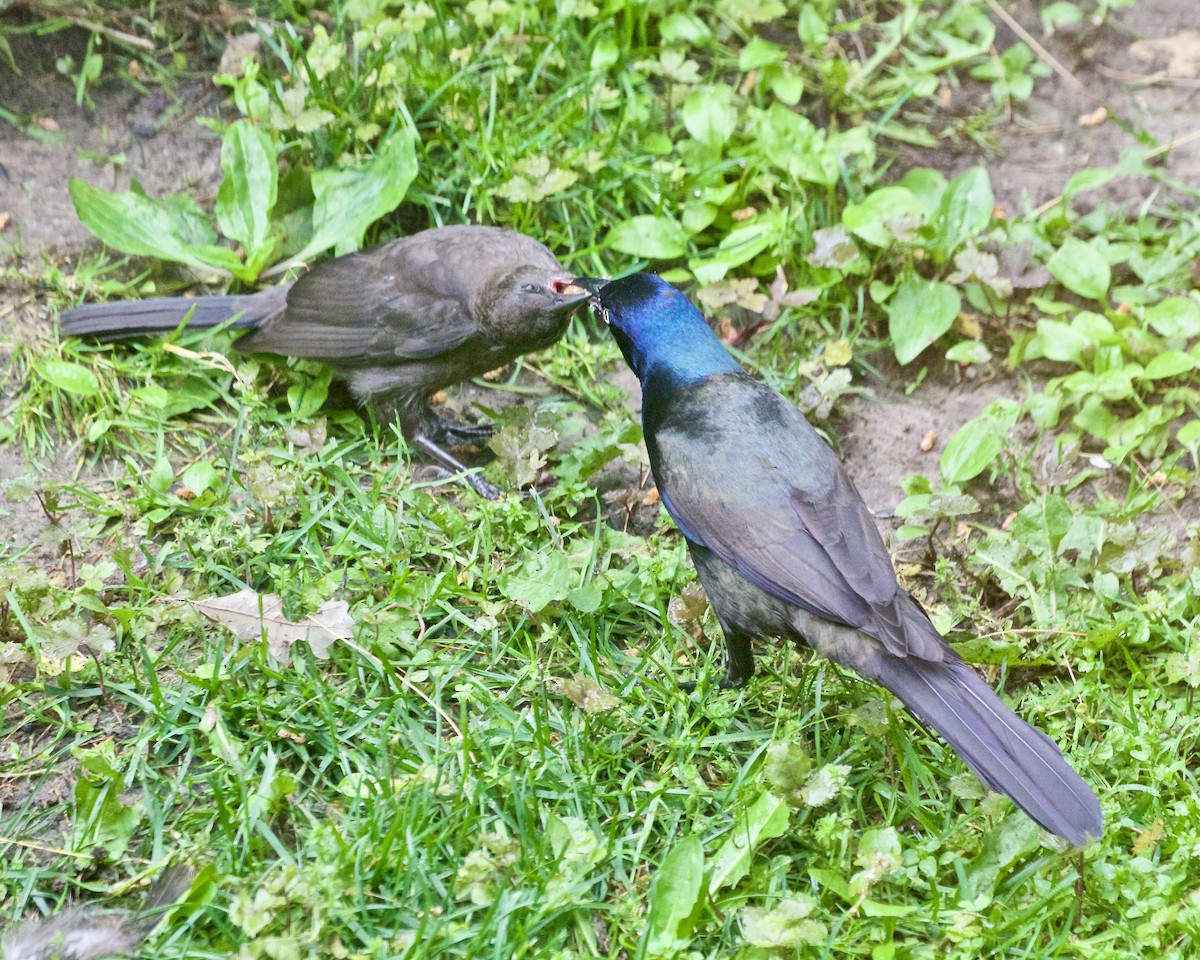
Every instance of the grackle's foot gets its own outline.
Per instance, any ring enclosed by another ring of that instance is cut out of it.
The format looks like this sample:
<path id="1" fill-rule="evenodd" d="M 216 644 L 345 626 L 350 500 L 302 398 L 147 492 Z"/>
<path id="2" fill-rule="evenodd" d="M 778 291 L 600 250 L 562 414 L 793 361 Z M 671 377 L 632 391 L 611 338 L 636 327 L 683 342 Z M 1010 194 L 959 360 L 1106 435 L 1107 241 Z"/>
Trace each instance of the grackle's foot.
<path id="1" fill-rule="evenodd" d="M 746 685 L 749 681 L 750 677 L 731 677 L 727 672 L 717 685 L 719 690 L 736 690 Z M 689 693 L 695 689 L 700 680 L 680 680 L 679 685 L 679 689 Z"/>
<path id="2" fill-rule="evenodd" d="M 748 670 L 741 666 L 736 669 L 732 660 L 726 673 L 719 682 L 720 689 L 738 689 L 746 685 L 753 676 L 754 672 L 753 664 Z"/>

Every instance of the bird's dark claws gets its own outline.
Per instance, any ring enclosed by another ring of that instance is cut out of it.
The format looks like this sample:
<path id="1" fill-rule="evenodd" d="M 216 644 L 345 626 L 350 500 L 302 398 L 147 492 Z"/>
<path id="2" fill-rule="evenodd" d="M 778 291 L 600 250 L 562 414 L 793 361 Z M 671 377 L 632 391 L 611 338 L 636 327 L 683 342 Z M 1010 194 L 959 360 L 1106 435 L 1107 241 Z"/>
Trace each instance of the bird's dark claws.
<path id="1" fill-rule="evenodd" d="M 465 479 L 475 492 L 485 499 L 492 500 L 498 500 L 504 497 L 504 491 L 489 482 L 477 474 L 473 473 L 467 475 Z"/>
<path id="2" fill-rule="evenodd" d="M 478 425 L 459 424 L 439 419 L 424 432 L 425 436 L 441 445 L 452 446 L 460 445 L 465 446 L 484 446 L 494 434 L 495 430 L 491 425 L 482 424 Z"/>
<path id="3" fill-rule="evenodd" d="M 734 675 L 728 671 L 721 679 L 718 684 L 719 689 L 725 690 L 730 689 L 738 689 L 746 685 L 751 676 Z M 680 681 L 677 686 L 681 691 L 688 692 L 692 692 L 698 687 L 698 680 Z"/>

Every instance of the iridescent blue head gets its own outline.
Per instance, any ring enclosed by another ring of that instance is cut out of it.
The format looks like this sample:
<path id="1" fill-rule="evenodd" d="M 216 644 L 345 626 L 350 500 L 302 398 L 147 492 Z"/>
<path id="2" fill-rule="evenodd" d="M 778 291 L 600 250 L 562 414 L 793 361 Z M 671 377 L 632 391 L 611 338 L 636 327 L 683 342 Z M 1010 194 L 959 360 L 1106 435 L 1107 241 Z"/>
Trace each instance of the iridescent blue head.
<path id="1" fill-rule="evenodd" d="M 608 324 L 627 362 L 644 387 L 651 375 L 665 375 L 676 384 L 694 382 L 715 374 L 741 372 L 741 368 L 709 326 L 703 316 L 683 293 L 657 275 L 642 273 L 607 282 L 578 279 L 577 283 L 594 292 L 589 304 Z"/>

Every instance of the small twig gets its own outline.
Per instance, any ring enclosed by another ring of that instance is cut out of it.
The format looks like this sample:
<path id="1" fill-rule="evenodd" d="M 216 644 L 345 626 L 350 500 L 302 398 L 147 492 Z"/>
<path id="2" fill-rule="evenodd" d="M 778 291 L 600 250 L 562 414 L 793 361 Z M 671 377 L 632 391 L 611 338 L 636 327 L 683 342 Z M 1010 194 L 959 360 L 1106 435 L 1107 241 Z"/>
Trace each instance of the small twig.
<path id="1" fill-rule="evenodd" d="M 1075 859 L 1075 863 L 1078 874 L 1074 885 L 1076 898 L 1076 903 L 1074 929 L 1078 930 L 1082 927 L 1083 909 L 1085 890 L 1085 862 L 1083 852 L 1079 851 Z"/>
<path id="2" fill-rule="evenodd" d="M 89 645 L 85 643 L 82 646 L 83 651 L 91 658 L 97 670 L 98 678 L 98 685 L 101 693 L 107 705 L 114 715 L 120 720 L 122 716 L 121 712 L 112 698 L 105 684 L 103 670 L 99 657 L 95 650 Z"/>
<path id="3" fill-rule="evenodd" d="M 41 852 L 87 860 L 92 859 L 93 855 L 91 851 L 84 853 L 62 849 L 9 837 L 0 836 L 0 844 L 11 845 Z"/>
<path id="4" fill-rule="evenodd" d="M 121 42 L 148 51 L 155 51 L 155 44 L 150 40 L 135 36 L 76 15 L 64 14 L 61 8 L 55 5 L 36 3 L 29 3 L 28 7 L 37 13 L 48 18 L 62 17 L 81 29 L 104 35 Z"/>
<path id="5" fill-rule="evenodd" d="M 1175 77 L 1167 74 L 1165 70 L 1150 74 L 1141 74 L 1118 70 L 1101 64 L 1095 64 L 1097 71 L 1107 77 L 1131 84 L 1177 86 L 1192 89 L 1200 89 L 1200 78 Z"/>
<path id="6" fill-rule="evenodd" d="M 1052 634 L 1056 636 L 1067 636 L 1084 637 L 1088 634 L 1083 631 L 1072 631 L 1064 630 L 1054 627 L 1047 627 L 1043 628 L 1006 628 L 975 635 L 975 639 L 988 639 L 1015 634 L 1029 635 Z"/>
<path id="7" fill-rule="evenodd" d="M 1200 138 L 1200 130 L 1196 130 L 1178 139 L 1174 139 L 1153 149 L 1146 154 L 1144 159 L 1148 160 L 1153 159 L 1171 150 L 1192 142 Z"/>
<path id="8" fill-rule="evenodd" d="M 120 42 L 148 51 L 155 51 L 155 44 L 148 39 L 142 38 L 78 17 L 69 16 L 68 19 L 78 27 L 97 33 L 105 35 Z"/>
<path id="9" fill-rule="evenodd" d="M 577 399 L 586 399 L 581 391 L 574 387 L 547 373 L 527 357 L 521 357 L 521 368 L 542 379 L 557 389 Z M 497 385 L 496 389 L 504 389 Z"/>
<path id="10" fill-rule="evenodd" d="M 1064 128 L 1064 124 L 1040 124 L 1023 127 L 1017 127 L 1009 131 L 1005 131 L 1007 135 L 1016 136 L 1041 136 L 1049 134 L 1059 134 L 1063 132 Z"/>
<path id="11" fill-rule="evenodd" d="M 1079 93 L 1087 94 L 1087 87 L 1080 81 L 1058 61 L 995 0 L 986 0 L 987 4 L 1000 19 L 1022 40 L 1034 51 L 1036 55 Z"/>

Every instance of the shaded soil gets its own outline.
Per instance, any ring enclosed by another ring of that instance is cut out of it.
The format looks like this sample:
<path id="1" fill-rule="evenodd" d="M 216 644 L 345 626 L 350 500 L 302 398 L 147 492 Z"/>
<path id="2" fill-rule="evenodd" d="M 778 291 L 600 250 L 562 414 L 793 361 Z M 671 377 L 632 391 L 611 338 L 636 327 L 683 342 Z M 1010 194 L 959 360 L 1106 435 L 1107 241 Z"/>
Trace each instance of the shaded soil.
<path id="1" fill-rule="evenodd" d="M 903 495 L 899 481 L 909 474 L 923 474 L 931 478 L 936 477 L 939 459 L 947 443 L 960 427 L 997 399 L 1006 398 L 1021 402 L 1027 389 L 1013 376 L 996 379 L 925 384 L 913 397 L 888 388 L 876 388 L 867 396 L 851 398 L 843 405 L 841 422 L 836 425 L 840 436 L 844 466 L 873 513 L 888 518 Z M 882 525 L 893 525 L 889 518 Z"/>

